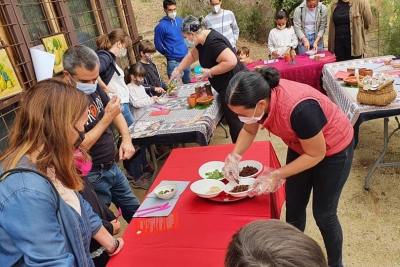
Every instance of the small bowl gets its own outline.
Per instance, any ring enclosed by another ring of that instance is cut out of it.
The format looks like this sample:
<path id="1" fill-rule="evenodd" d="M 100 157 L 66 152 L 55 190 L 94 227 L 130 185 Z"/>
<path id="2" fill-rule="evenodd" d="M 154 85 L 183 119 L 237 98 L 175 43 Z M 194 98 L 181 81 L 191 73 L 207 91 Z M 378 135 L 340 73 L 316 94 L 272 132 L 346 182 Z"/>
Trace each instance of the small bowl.
<path id="1" fill-rule="evenodd" d="M 190 190 L 194 193 L 200 197 L 205 198 L 211 198 L 215 197 L 221 193 L 225 189 L 225 185 L 222 181 L 209 179 L 203 179 L 196 181 L 190 185 Z M 220 190 L 216 191 L 218 192 L 208 193 L 211 187 L 219 187 Z"/>
<path id="2" fill-rule="evenodd" d="M 249 166 L 254 167 L 258 169 L 258 172 L 249 176 L 241 177 L 242 178 L 252 178 L 256 177 L 259 173 L 261 173 L 263 169 L 263 165 L 259 161 L 253 160 L 244 160 L 239 162 L 239 170 L 241 171 L 244 167 Z"/>
<path id="3" fill-rule="evenodd" d="M 307 55 L 312 56 L 316 54 L 317 52 L 313 50 L 309 50 L 305 52 Z"/>
<path id="4" fill-rule="evenodd" d="M 400 59 L 396 60 L 394 60 L 390 61 L 391 66 L 394 68 L 400 68 Z"/>
<path id="5" fill-rule="evenodd" d="M 175 184 L 161 184 L 154 189 L 153 192 L 158 198 L 163 199 L 169 199 L 173 198 L 176 194 L 178 190 L 178 186 Z"/>
<path id="6" fill-rule="evenodd" d="M 156 103 L 160 105 L 164 105 L 168 103 L 167 102 L 170 100 L 167 98 L 158 98 L 156 101 Z"/>
<path id="7" fill-rule="evenodd" d="M 197 93 L 193 93 L 189 95 L 191 96 L 190 97 L 197 99 L 198 98 L 198 94 Z"/>
<path id="8" fill-rule="evenodd" d="M 196 103 L 202 105 L 206 105 L 212 102 L 213 98 L 213 96 L 206 95 L 208 96 L 199 97 L 201 98 L 196 99 Z"/>
<path id="9" fill-rule="evenodd" d="M 343 79 L 343 81 L 347 84 L 351 86 L 353 86 L 358 85 L 358 81 L 357 76 L 350 76 Z"/>
<path id="10" fill-rule="evenodd" d="M 249 185 L 249 189 L 245 191 L 234 193 L 230 192 L 234 187 L 238 185 L 238 184 L 231 182 L 225 185 L 225 190 L 224 188 L 225 193 L 230 195 L 234 197 L 242 197 L 247 196 L 247 194 L 250 190 L 251 184 L 252 186 L 256 178 L 239 178 L 239 185 Z"/>
<path id="11" fill-rule="evenodd" d="M 170 91 L 169 95 L 172 96 L 178 95 L 178 89 L 174 89 Z"/>

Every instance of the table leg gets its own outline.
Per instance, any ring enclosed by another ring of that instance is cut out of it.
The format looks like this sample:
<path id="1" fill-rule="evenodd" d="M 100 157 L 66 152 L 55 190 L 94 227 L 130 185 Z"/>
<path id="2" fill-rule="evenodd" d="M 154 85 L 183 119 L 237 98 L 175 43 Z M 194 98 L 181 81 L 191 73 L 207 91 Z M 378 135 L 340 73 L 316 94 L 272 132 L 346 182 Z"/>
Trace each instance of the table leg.
<path id="1" fill-rule="evenodd" d="M 379 167 L 396 166 L 400 166 L 400 162 L 394 162 L 380 163 L 387 152 L 388 144 L 390 138 L 396 131 L 400 130 L 400 125 L 399 121 L 397 117 L 395 117 L 395 119 L 397 123 L 397 127 L 389 136 L 388 133 L 388 126 L 389 118 L 385 116 L 384 121 L 384 135 L 383 146 L 383 150 L 371 169 L 367 176 L 366 176 L 364 189 L 369 191 L 369 181 L 371 177 L 375 170 Z"/>
<path id="2" fill-rule="evenodd" d="M 154 166 L 154 171 L 152 175 L 152 182 L 153 182 L 157 174 L 158 170 L 158 165 L 157 158 L 155 154 L 154 147 L 154 145 L 150 145 L 149 148 L 150 146 L 150 155 L 152 159 Z"/>

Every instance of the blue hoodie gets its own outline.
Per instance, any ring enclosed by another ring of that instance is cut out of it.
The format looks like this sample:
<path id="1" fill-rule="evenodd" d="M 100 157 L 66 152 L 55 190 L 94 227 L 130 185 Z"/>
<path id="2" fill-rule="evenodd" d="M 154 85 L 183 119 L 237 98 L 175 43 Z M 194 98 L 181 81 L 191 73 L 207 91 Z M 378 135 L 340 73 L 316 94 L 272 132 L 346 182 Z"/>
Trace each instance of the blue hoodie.
<path id="1" fill-rule="evenodd" d="M 171 59 L 180 61 L 187 55 L 188 49 L 185 42 L 181 32 L 181 26 L 183 19 L 177 16 L 174 21 L 165 16 L 160 21 L 158 25 L 156 26 L 155 31 L 154 41 L 157 51 L 164 55 L 168 60 L 172 60 Z"/>

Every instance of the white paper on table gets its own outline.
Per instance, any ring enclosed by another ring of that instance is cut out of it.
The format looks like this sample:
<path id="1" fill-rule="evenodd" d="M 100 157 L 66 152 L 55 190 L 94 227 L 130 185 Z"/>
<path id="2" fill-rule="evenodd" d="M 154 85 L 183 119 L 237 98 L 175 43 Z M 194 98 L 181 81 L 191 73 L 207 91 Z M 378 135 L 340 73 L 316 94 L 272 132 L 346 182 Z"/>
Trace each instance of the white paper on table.
<path id="1" fill-rule="evenodd" d="M 170 208 L 163 210 L 156 211 L 149 214 L 147 214 L 143 216 L 139 216 L 135 213 L 133 217 L 136 218 L 153 217 L 157 217 L 168 216 L 172 211 L 174 207 L 178 200 L 178 198 L 173 198 L 166 200 L 158 198 L 148 197 L 143 201 L 143 202 L 138 209 L 139 212 L 142 209 L 144 209 L 164 204 L 168 202 L 170 207 Z M 146 213 L 151 211 L 143 211 L 142 213 L 138 213 L 140 214 L 138 215 Z"/>
<path id="2" fill-rule="evenodd" d="M 400 77 L 396 77 L 398 78 L 394 78 L 394 84 L 399 85 L 400 85 Z"/>
<path id="3" fill-rule="evenodd" d="M 176 181 L 162 180 L 157 186 L 164 184 L 168 184 L 173 183 L 171 184 L 176 184 L 178 188 L 178 191 L 173 198 L 179 198 L 179 197 L 183 192 L 186 188 L 190 182 L 188 181 Z M 152 192 L 146 197 L 148 198 L 152 197 L 153 198 L 157 198 L 157 196 Z"/>
<path id="4" fill-rule="evenodd" d="M 373 70 L 378 68 L 384 65 L 384 63 L 365 63 L 367 64 L 363 64 L 354 66 L 354 68 L 359 68 L 357 69 L 364 68 Z"/>
<path id="5" fill-rule="evenodd" d="M 32 48 L 30 48 L 30 51 L 33 64 L 36 76 L 37 81 L 40 81 L 48 78 L 52 78 L 55 59 L 55 55 L 38 49 Z"/>

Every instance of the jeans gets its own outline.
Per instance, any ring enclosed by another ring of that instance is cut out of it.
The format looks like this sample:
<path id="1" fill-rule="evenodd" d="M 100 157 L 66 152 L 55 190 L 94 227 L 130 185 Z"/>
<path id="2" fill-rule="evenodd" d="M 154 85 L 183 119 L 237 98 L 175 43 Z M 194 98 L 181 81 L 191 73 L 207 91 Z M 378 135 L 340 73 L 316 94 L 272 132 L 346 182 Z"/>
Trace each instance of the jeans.
<path id="1" fill-rule="evenodd" d="M 229 127 L 230 134 L 232 142 L 232 143 L 236 143 L 238 136 L 240 132 L 243 127 L 243 123 L 239 120 L 238 115 L 231 110 L 226 103 L 225 99 L 226 91 L 227 90 L 223 90 L 219 92 L 221 104 L 221 106 L 223 110 L 225 119 Z"/>
<path id="2" fill-rule="evenodd" d="M 109 170 L 104 170 L 97 172 L 89 172 L 87 177 L 92 184 L 99 199 L 100 199 L 108 206 L 113 202 L 117 208 L 121 208 L 123 217 L 128 223 L 131 221 L 132 217 L 140 205 L 138 200 L 131 190 L 127 179 L 123 173 L 119 168 L 115 162 Z"/>
<path id="3" fill-rule="evenodd" d="M 305 34 L 305 36 L 309 42 L 310 46 L 310 50 L 313 49 L 313 45 L 316 39 L 316 35 L 315 33 L 313 34 Z M 304 45 L 303 44 L 299 44 L 298 46 L 298 50 L 299 54 L 305 54 L 306 50 Z M 323 39 L 321 39 L 318 43 L 318 51 L 322 51 L 323 49 Z"/>
<path id="4" fill-rule="evenodd" d="M 337 214 L 337 209 L 340 195 L 344 185 L 347 180 L 352 164 L 354 148 L 354 140 L 343 151 L 325 158 L 315 166 L 298 174 L 288 178 L 286 184 L 286 221 L 302 231 L 305 231 L 306 219 L 306 208 L 309 201 L 311 190 L 313 190 L 312 208 L 314 218 L 323 238 L 327 252 L 328 258 L 328 265 L 331 267 L 342 267 L 342 252 L 343 238 L 342 229 Z M 289 148 L 287 154 L 287 164 L 293 161 L 299 156 L 296 152 Z"/>
<path id="5" fill-rule="evenodd" d="M 134 118 L 130 110 L 129 103 L 122 103 L 121 106 L 121 112 L 127 123 L 128 127 L 134 123 Z"/>
<path id="6" fill-rule="evenodd" d="M 179 61 L 175 60 L 168 60 L 167 58 L 167 74 L 169 79 L 171 75 L 174 70 L 180 63 Z M 184 70 L 184 73 L 182 77 L 182 80 L 184 84 L 190 83 L 191 77 L 191 71 L 190 66 Z"/>

